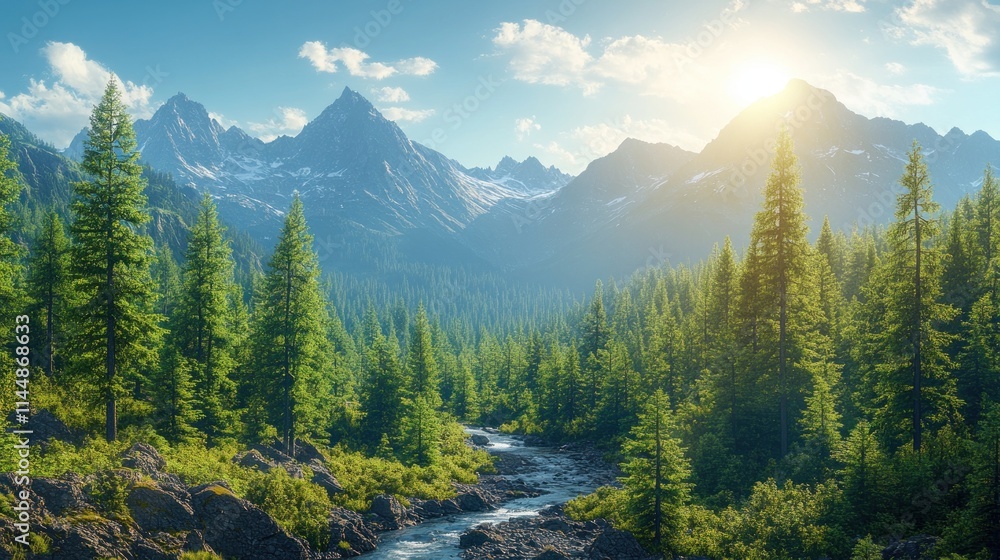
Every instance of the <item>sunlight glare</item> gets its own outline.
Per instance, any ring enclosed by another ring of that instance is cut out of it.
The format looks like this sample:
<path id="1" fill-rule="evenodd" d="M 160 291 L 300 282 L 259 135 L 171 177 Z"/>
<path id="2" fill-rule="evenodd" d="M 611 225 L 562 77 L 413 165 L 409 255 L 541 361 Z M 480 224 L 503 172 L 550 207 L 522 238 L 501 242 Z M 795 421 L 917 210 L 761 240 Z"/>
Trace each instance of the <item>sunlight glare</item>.
<path id="1" fill-rule="evenodd" d="M 753 62 L 743 64 L 736 68 L 730 77 L 729 90 L 730 95 L 739 103 L 747 105 L 761 98 L 769 96 L 779 92 L 783 89 L 789 80 L 789 76 L 785 70 L 775 64 L 764 62 Z"/>

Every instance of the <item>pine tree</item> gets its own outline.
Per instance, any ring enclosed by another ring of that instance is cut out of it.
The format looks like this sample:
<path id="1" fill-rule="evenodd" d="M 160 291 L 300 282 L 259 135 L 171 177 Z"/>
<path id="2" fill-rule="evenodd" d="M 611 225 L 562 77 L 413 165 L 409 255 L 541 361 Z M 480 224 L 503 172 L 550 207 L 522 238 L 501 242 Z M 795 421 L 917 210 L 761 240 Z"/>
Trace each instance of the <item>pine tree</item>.
<path id="1" fill-rule="evenodd" d="M 403 457 L 410 463 L 425 466 L 435 463 L 440 453 L 441 422 L 433 405 L 425 394 L 416 394 L 413 399 L 404 399 L 403 406 L 406 412 L 402 420 L 401 428 L 403 447 Z"/>
<path id="2" fill-rule="evenodd" d="M 361 424 L 363 441 L 370 443 L 378 442 L 383 434 L 391 440 L 399 434 L 403 395 L 406 388 L 401 365 L 398 357 L 399 353 L 398 342 L 395 336 L 386 338 L 380 330 L 376 330 L 371 346 L 367 350 L 367 357 L 363 381 L 361 385 L 360 398 L 361 409 L 366 413 Z"/>
<path id="3" fill-rule="evenodd" d="M 71 294 L 69 290 L 69 243 L 61 220 L 54 211 L 49 211 L 46 215 L 41 231 L 32 248 L 29 263 L 28 294 L 33 303 L 31 307 L 31 315 L 44 321 L 44 331 L 35 335 L 32 341 L 42 346 L 36 350 L 42 357 L 46 373 L 51 379 L 57 370 L 61 370 L 61 360 L 57 363 L 57 355 L 61 358 L 62 344 L 65 338 L 64 314 Z"/>
<path id="4" fill-rule="evenodd" d="M 137 393 L 144 373 L 151 370 L 157 356 L 156 347 L 160 333 L 159 318 L 153 311 L 154 288 L 149 271 L 153 248 L 151 238 L 137 232 L 149 220 L 135 137 L 130 116 L 126 112 L 116 81 L 112 78 L 92 115 L 81 168 L 91 179 L 74 185 L 71 262 L 75 290 L 84 300 L 70 312 L 75 320 L 70 352 L 74 356 L 77 371 L 97 378 L 92 381 L 106 405 L 106 440 L 115 442 L 118 431 L 117 402 L 125 394 L 126 382 L 135 383 Z"/>
<path id="5" fill-rule="evenodd" d="M 231 324 L 233 273 L 234 267 L 229 246 L 224 237 L 224 229 L 218 220 L 216 207 L 207 193 L 202 200 L 199 214 L 192 229 L 186 252 L 179 298 L 171 322 L 171 337 L 173 345 L 182 356 L 193 364 L 191 375 L 198 397 L 196 408 L 199 414 L 198 428 L 208 436 L 210 441 L 227 432 L 230 421 L 228 411 L 232 409 L 235 386 L 229 375 L 235 366 Z"/>
<path id="6" fill-rule="evenodd" d="M 1000 296 L 997 292 L 1000 288 L 1000 268 L 996 260 L 1000 255 L 1000 183 L 993 174 L 991 166 L 986 167 L 981 187 L 976 199 L 974 227 L 984 287 L 993 293 L 994 301 Z"/>
<path id="7" fill-rule="evenodd" d="M 682 509 L 690 500 L 691 485 L 688 481 L 690 474 L 690 466 L 678 439 L 671 435 L 675 427 L 665 394 L 660 390 L 651 395 L 639 416 L 639 420 L 622 447 L 622 452 L 625 459 L 621 466 L 624 475 L 621 480 L 626 495 L 629 520 L 638 535 L 651 540 L 658 550 L 673 550 L 676 533 L 680 530 L 683 517 Z"/>
<path id="8" fill-rule="evenodd" d="M 905 172 L 900 180 L 903 190 L 898 196 L 895 218 L 888 232 L 890 251 L 887 266 L 889 284 L 882 332 L 884 352 L 878 366 L 876 389 L 878 400 L 877 419 L 887 434 L 898 436 L 910 431 L 913 451 L 920 452 L 924 427 L 929 422 L 940 424 L 957 421 L 959 404 L 956 396 L 955 381 L 950 375 L 951 363 L 945 351 L 950 339 L 936 325 L 954 318 L 954 309 L 940 303 L 941 255 L 929 244 L 939 232 L 938 206 L 932 199 L 932 186 L 919 146 L 915 142 L 909 155 Z"/>
<path id="9" fill-rule="evenodd" d="M 988 292 L 972 305 L 968 320 L 963 324 L 965 346 L 959 356 L 961 375 L 958 379 L 958 393 L 967 405 L 967 417 L 972 426 L 978 422 L 984 405 L 989 402 L 1000 402 L 1000 320 L 1000 312 L 994 302 L 992 294 Z"/>
<path id="10" fill-rule="evenodd" d="M 192 360 L 186 359 L 177 351 L 169 347 L 164 347 L 164 354 L 157 377 L 157 390 L 154 394 L 153 402 L 158 414 L 155 424 L 161 435 L 173 442 L 185 442 L 194 440 L 198 430 L 193 426 L 202 415 L 195 405 L 202 396 L 197 395 L 191 378 Z"/>
<path id="11" fill-rule="evenodd" d="M 312 237 L 308 232 L 301 200 L 295 195 L 258 294 L 252 328 L 252 348 L 253 372 L 251 393 L 257 404 L 253 408 L 265 410 L 269 421 L 277 428 L 286 454 L 294 455 L 296 437 L 315 436 L 324 431 L 329 409 L 330 384 L 328 367 L 331 361 L 329 344 L 325 337 L 324 306 L 320 293 L 318 259 L 312 248 Z"/>
<path id="12" fill-rule="evenodd" d="M 411 395 L 420 395 L 424 396 L 428 404 L 434 408 L 438 408 L 441 402 L 439 390 L 439 371 L 434 355 L 434 349 L 430 326 L 425 309 L 421 303 L 410 330 L 410 343 L 407 354 L 407 367 L 410 378 L 409 391 Z"/>
<path id="13" fill-rule="evenodd" d="M 738 430 L 738 403 L 740 391 L 736 359 L 737 349 L 734 329 L 735 325 L 738 271 L 731 240 L 727 235 L 713 271 L 711 282 L 711 294 L 708 305 L 709 322 L 716 331 L 710 350 L 713 373 L 713 390 L 717 406 L 722 407 L 727 411 L 730 441 L 736 441 Z"/>
<path id="14" fill-rule="evenodd" d="M 9 158 L 10 139 L 6 135 L 0 134 L 0 318 L 6 319 L 13 308 L 14 296 L 14 285 L 13 281 L 19 272 L 19 267 L 15 261 L 19 253 L 17 246 L 9 237 L 10 232 L 13 222 L 13 217 L 7 208 L 16 201 L 21 190 L 22 186 L 18 179 L 11 176 L 18 166 Z M 4 320 L 3 325 L 10 325 L 12 321 Z"/>
<path id="15" fill-rule="evenodd" d="M 853 515 L 861 526 L 865 526 L 874 519 L 880 505 L 880 501 L 884 491 L 883 453 L 875 434 L 866 420 L 862 419 L 853 429 L 837 450 L 836 459 L 842 465 L 839 475 L 848 503 L 852 504 Z"/>
<path id="16" fill-rule="evenodd" d="M 600 384 L 600 364 L 597 353 L 605 348 L 610 337 L 607 314 L 604 304 L 604 291 L 602 282 L 598 280 L 595 287 L 594 294 L 587 313 L 584 318 L 581 327 L 581 345 L 580 350 L 587 380 L 586 406 L 592 411 L 596 409 Z"/>
<path id="17" fill-rule="evenodd" d="M 809 247 L 806 237 L 808 230 L 803 209 L 804 204 L 797 161 L 788 131 L 783 129 L 779 134 L 775 153 L 765 187 L 763 208 L 756 215 L 750 243 L 758 250 L 763 284 L 768 288 L 757 297 L 766 298 L 764 304 L 768 314 L 777 323 L 775 368 L 777 376 L 777 394 L 779 402 L 780 454 L 784 456 L 788 454 L 790 417 L 792 413 L 789 400 L 799 384 L 794 369 L 797 351 L 796 344 L 808 333 L 796 332 L 798 326 L 791 323 L 790 318 L 796 306 L 803 302 L 808 295 L 803 288 L 803 279 L 807 272 Z"/>

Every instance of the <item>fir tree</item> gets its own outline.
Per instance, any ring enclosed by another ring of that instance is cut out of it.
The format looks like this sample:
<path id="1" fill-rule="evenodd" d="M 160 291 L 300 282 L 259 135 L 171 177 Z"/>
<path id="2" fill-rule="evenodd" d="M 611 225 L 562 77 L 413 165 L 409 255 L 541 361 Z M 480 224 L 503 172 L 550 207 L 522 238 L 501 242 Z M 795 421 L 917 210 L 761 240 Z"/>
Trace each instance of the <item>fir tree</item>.
<path id="1" fill-rule="evenodd" d="M 380 330 L 376 330 L 371 346 L 368 350 L 363 382 L 361 386 L 360 399 L 361 407 L 365 414 L 361 424 L 363 441 L 371 443 L 378 442 L 384 433 L 391 441 L 399 433 L 403 393 L 406 389 L 402 369 L 398 357 L 399 351 L 396 336 L 386 338 Z"/>
<path id="2" fill-rule="evenodd" d="M 890 251 L 887 265 L 888 279 L 884 323 L 879 336 L 884 336 L 883 353 L 877 367 L 876 393 L 878 400 L 877 419 L 888 436 L 900 436 L 908 431 L 912 438 L 912 450 L 920 452 L 924 427 L 929 422 L 940 424 L 957 421 L 958 409 L 954 379 L 950 375 L 951 362 L 945 352 L 950 338 L 939 330 L 938 325 L 954 318 L 954 309 L 940 303 L 941 254 L 929 245 L 939 231 L 938 206 L 932 199 L 932 186 L 919 146 L 914 142 L 904 174 L 900 180 L 903 190 L 898 196 L 895 219 L 888 232 Z"/>
<path id="3" fill-rule="evenodd" d="M 325 337 L 324 305 L 320 294 L 318 260 L 312 248 L 312 237 L 308 232 L 301 200 L 296 196 L 293 200 L 258 294 L 252 329 L 252 395 L 257 404 L 251 408 L 265 411 L 270 422 L 277 427 L 286 454 L 294 455 L 296 438 L 300 436 L 316 436 L 324 430 L 329 411 L 330 380 L 328 368 L 331 360 L 329 344 Z"/>
<path id="4" fill-rule="evenodd" d="M 229 411 L 233 406 L 235 386 L 229 375 L 235 366 L 233 341 L 230 334 L 233 308 L 233 265 L 230 248 L 224 237 L 224 229 L 218 221 L 216 207 L 207 193 L 202 200 L 199 214 L 190 234 L 183 270 L 183 280 L 177 305 L 171 321 L 171 336 L 173 344 L 183 357 L 193 364 L 191 376 L 199 398 L 196 406 L 200 419 L 197 427 L 212 440 L 227 432 Z"/>
<path id="5" fill-rule="evenodd" d="M 61 220 L 53 210 L 46 214 L 42 229 L 32 248 L 29 263 L 28 294 L 33 303 L 31 308 L 32 316 L 43 318 L 44 331 L 36 334 L 33 340 L 41 344 L 42 348 L 36 349 L 42 357 L 47 375 L 53 377 L 56 371 L 61 369 L 61 363 L 57 361 L 57 354 L 61 358 L 62 344 L 65 337 L 65 311 L 69 301 L 69 243 Z"/>
<path id="6" fill-rule="evenodd" d="M 808 264 L 809 245 L 806 237 L 808 230 L 803 209 L 803 198 L 797 161 L 793 151 L 792 140 L 784 128 L 779 134 L 775 153 L 765 187 L 763 208 L 756 215 L 750 243 L 757 249 L 763 283 L 769 288 L 756 296 L 764 299 L 765 312 L 777 325 L 774 367 L 777 378 L 777 394 L 779 402 L 780 455 L 787 455 L 789 445 L 790 399 L 798 384 L 794 367 L 797 352 L 796 345 L 807 333 L 796 332 L 797 325 L 792 324 L 791 317 L 794 307 L 802 303 L 808 296 L 803 287 Z"/>
<path id="7" fill-rule="evenodd" d="M 682 509 L 690 500 L 690 467 L 679 441 L 670 433 L 676 428 L 663 391 L 658 391 L 652 394 L 640 414 L 638 423 L 632 430 L 622 449 L 625 460 L 621 465 L 624 476 L 621 480 L 627 499 L 629 521 L 635 528 L 638 535 L 651 540 L 656 548 L 662 550 L 674 550 L 674 543 L 683 519 Z"/>
<path id="8" fill-rule="evenodd" d="M 149 270 L 153 249 L 151 238 L 139 233 L 140 227 L 149 220 L 134 131 L 114 77 L 91 116 L 82 167 L 91 180 L 74 184 L 71 263 L 75 291 L 84 299 L 71 311 L 75 321 L 70 349 L 79 372 L 97 378 L 92 381 L 106 405 L 106 440 L 115 442 L 118 431 L 117 401 L 124 396 L 127 382 L 134 384 L 137 394 L 144 373 L 150 370 L 156 358 L 156 345 L 160 332 L 158 316 L 153 312 L 154 289 Z"/>

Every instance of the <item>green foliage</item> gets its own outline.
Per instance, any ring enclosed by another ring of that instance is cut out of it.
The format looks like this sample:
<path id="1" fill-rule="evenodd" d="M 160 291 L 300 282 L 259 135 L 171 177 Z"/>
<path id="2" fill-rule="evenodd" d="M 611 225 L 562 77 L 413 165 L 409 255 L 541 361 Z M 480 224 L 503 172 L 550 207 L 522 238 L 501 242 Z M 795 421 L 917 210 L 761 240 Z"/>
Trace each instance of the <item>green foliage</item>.
<path id="1" fill-rule="evenodd" d="M 137 230 L 149 220 L 134 131 L 115 81 L 111 79 L 102 99 L 93 112 L 81 167 L 90 179 L 74 185 L 71 262 L 74 291 L 83 296 L 68 315 L 73 318 L 73 332 L 67 354 L 73 357 L 73 369 L 86 383 L 80 387 L 93 386 L 95 400 L 106 404 L 106 438 L 112 442 L 118 435 L 117 403 L 128 395 L 139 393 L 145 372 L 155 363 L 160 320 L 153 310 L 153 285 L 149 270 L 152 254 L 152 240 Z"/>
<path id="2" fill-rule="evenodd" d="M 882 560 L 882 553 L 883 547 L 873 542 L 871 535 L 868 535 L 857 542 L 852 550 L 851 556 L 851 560 Z"/>
<path id="3" fill-rule="evenodd" d="M 126 504 L 126 500 L 130 483 L 113 472 L 109 471 L 99 471 L 85 487 L 90 502 L 94 504 L 99 512 L 106 517 L 117 519 L 130 519 L 130 514 Z"/>
<path id="4" fill-rule="evenodd" d="M 183 553 L 179 556 L 179 560 L 222 560 L 221 557 L 213 553 L 203 551 L 193 552 L 188 551 Z"/>
<path id="5" fill-rule="evenodd" d="M 252 362 L 247 368 L 251 373 L 245 381 L 252 409 L 264 412 L 266 421 L 277 429 L 286 451 L 291 453 L 296 437 L 319 437 L 326 428 L 332 403 L 331 344 L 326 338 L 325 317 L 326 310 L 320 294 L 318 260 L 312 246 L 312 237 L 308 232 L 300 199 L 295 196 L 273 254 L 268 264 L 268 271 L 256 294 L 250 345 Z"/>
<path id="6" fill-rule="evenodd" d="M 274 518 L 282 528 L 305 539 L 318 550 L 326 550 L 330 538 L 327 520 L 332 505 L 324 489 L 305 480 L 292 478 L 284 469 L 277 468 L 265 473 L 252 476 L 245 493 L 246 499 L 257 505 Z"/>

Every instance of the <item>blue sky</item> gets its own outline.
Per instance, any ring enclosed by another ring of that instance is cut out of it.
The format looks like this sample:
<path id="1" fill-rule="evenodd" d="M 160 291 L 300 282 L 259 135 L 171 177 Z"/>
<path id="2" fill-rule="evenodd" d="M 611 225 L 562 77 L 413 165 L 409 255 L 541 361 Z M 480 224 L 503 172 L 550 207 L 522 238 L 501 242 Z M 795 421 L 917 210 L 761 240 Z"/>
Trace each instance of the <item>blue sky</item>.
<path id="1" fill-rule="evenodd" d="M 731 0 L 712 2 L 556 0 L 477 2 L 396 0 L 267 2 L 260 0 L 181 0 L 170 3 L 66 0 L 6 0 L 0 7 L 0 69 L 0 111 L 21 121 L 47 141 L 63 148 L 81 127 L 112 72 L 124 83 L 127 101 L 136 117 L 145 117 L 179 91 L 204 104 L 224 125 L 234 124 L 266 140 L 281 134 L 293 135 L 337 98 L 345 85 L 362 93 L 410 136 L 467 165 L 493 165 L 505 154 L 520 159 L 531 155 L 574 174 L 628 137 L 671 143 L 697 152 L 747 103 L 780 87 L 787 78 L 798 77 L 830 90 L 850 108 L 862 114 L 925 123 L 944 133 L 953 126 L 1000 135 L 1000 5 L 982 0 Z"/>

